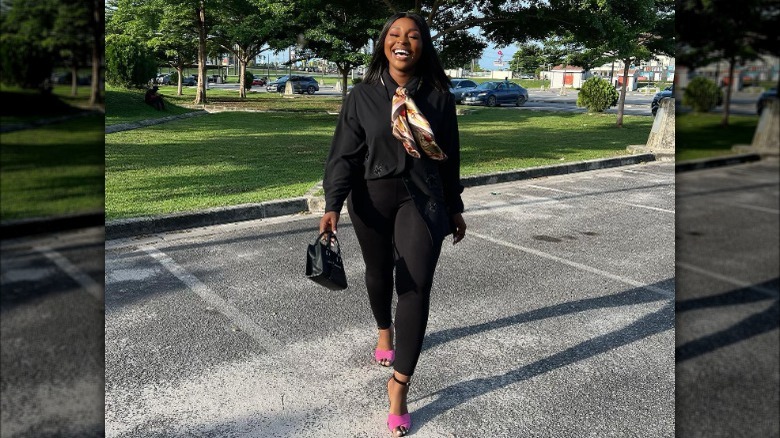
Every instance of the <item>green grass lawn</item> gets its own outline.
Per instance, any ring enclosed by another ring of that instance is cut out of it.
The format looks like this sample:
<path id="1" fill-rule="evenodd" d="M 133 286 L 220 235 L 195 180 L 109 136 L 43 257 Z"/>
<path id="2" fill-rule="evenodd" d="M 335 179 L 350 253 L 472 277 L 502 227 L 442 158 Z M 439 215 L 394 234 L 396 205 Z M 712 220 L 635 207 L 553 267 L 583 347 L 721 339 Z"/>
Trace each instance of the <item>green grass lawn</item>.
<path id="1" fill-rule="evenodd" d="M 708 113 L 688 113 L 677 115 L 675 129 L 676 159 L 680 161 L 736 154 L 731 149 L 734 144 L 751 144 L 758 122 L 758 116 L 729 115 L 729 125 L 725 127 L 721 126 L 722 114 Z"/>
<path id="2" fill-rule="evenodd" d="M 196 111 L 188 106 L 192 106 L 195 99 L 196 91 L 194 87 L 183 87 L 182 96 L 177 95 L 177 86 L 159 86 L 159 94 L 163 96 L 166 106 L 165 111 L 158 111 L 150 106 L 143 103 L 145 90 L 128 90 L 109 86 L 106 90 L 106 126 L 162 117 Z M 302 95 L 286 96 L 281 96 L 277 93 L 257 93 L 250 91 L 245 99 L 239 98 L 237 90 L 209 89 L 206 93 L 208 105 L 241 109 L 265 111 L 315 112 L 320 113 L 337 111 L 341 103 L 341 97 L 330 97 Z"/>
<path id="3" fill-rule="evenodd" d="M 338 117 L 322 113 L 267 113 L 225 112 L 106 135 L 106 213 L 108 219 L 154 215 L 301 196 L 322 178 L 324 163 Z M 615 115 L 520 111 L 508 108 L 479 108 L 474 113 L 459 118 L 462 147 L 462 175 L 471 175 L 548 164 L 624 155 L 628 145 L 644 143 L 652 123 L 651 118 L 626 116 L 624 129 L 614 128 Z"/>
<path id="4" fill-rule="evenodd" d="M 103 207 L 104 195 L 104 126 L 102 113 L 90 115 L 33 129 L 3 133 L 0 151 L 0 161 L 2 168 L 0 175 L 0 191 L 2 198 L 0 217 L 2 221 L 36 217 L 45 217 L 63 214 L 100 211 Z"/>
<path id="5" fill-rule="evenodd" d="M 36 89 L 24 89 L 14 86 L 0 84 L 0 97 L 3 103 L 0 107 L 0 123 L 5 124 L 27 123 L 32 121 L 79 113 L 88 106 L 90 95 L 89 86 L 81 86 L 77 88 L 77 95 L 71 96 L 71 86 L 55 85 L 51 95 L 44 95 Z"/>

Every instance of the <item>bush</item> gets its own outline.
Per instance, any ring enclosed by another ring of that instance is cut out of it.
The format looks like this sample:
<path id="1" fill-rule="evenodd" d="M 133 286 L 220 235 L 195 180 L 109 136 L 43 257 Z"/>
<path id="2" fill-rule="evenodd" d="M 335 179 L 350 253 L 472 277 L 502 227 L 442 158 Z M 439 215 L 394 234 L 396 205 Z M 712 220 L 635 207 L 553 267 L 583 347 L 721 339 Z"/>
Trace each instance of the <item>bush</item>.
<path id="1" fill-rule="evenodd" d="M 683 104 L 692 108 L 694 112 L 708 112 L 713 109 L 722 98 L 722 92 L 718 87 L 715 82 L 704 77 L 699 76 L 692 79 L 684 91 L 683 100 Z"/>
<path id="2" fill-rule="evenodd" d="M 608 108 L 614 106 L 618 103 L 619 95 L 617 91 L 607 80 L 596 77 L 591 77 L 584 82 L 578 94 L 577 102 L 577 106 L 582 107 L 586 107 L 589 112 L 602 112 Z"/>
<path id="3" fill-rule="evenodd" d="M 0 45 L 0 75 L 3 83 L 10 85 L 18 85 L 24 88 L 36 88 L 47 78 L 51 75 L 54 65 L 54 54 L 36 40 L 16 35 L 4 35 Z"/>
<path id="4" fill-rule="evenodd" d="M 357 85 L 358 83 L 362 82 L 362 78 L 361 77 L 357 77 L 357 78 L 352 79 L 352 83 L 353 85 Z"/>
<path id="5" fill-rule="evenodd" d="M 142 88 L 146 86 L 150 79 L 155 78 L 157 71 L 157 62 L 151 50 L 139 42 L 126 35 L 110 35 L 106 40 L 105 56 L 106 70 L 105 77 L 108 84 L 119 87 L 129 88 L 133 87 Z"/>

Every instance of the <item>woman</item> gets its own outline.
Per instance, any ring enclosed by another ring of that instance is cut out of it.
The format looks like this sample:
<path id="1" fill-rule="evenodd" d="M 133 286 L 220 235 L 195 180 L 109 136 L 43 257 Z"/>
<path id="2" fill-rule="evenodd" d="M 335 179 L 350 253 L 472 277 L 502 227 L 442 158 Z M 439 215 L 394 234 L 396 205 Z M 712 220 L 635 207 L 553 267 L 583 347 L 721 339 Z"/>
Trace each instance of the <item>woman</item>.
<path id="1" fill-rule="evenodd" d="M 380 331 L 374 358 L 383 366 L 394 365 L 394 372 L 387 384 L 390 406 L 387 426 L 395 436 L 404 436 L 412 426 L 406 400 L 409 384 L 420 355 L 428 317 L 431 286 L 443 239 L 453 233 L 453 245 L 465 237 L 466 225 L 462 217 L 463 207 L 459 170 L 459 142 L 454 97 L 448 92 L 450 83 L 438 59 L 425 21 L 417 14 L 399 13 L 391 16 L 382 30 L 364 81 L 355 86 L 343 104 L 326 166 L 324 182 L 326 211 L 320 222 L 320 232 L 328 230 L 335 232 L 344 201 L 349 196 L 348 209 L 361 249 L 366 267 L 365 279 L 371 308 Z M 394 325 L 391 313 L 394 269 L 398 299 Z"/>

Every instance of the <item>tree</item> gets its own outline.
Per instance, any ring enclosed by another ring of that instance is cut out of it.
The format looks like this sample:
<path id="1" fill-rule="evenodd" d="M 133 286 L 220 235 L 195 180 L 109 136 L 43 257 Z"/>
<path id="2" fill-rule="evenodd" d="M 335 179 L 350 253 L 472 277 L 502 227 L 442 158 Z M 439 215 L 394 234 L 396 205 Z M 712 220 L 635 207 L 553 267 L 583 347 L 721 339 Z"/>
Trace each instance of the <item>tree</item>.
<path id="1" fill-rule="evenodd" d="M 473 35 L 464 30 L 459 30 L 444 35 L 439 39 L 435 40 L 434 44 L 438 52 L 439 57 L 444 67 L 448 69 L 452 68 L 456 68 L 470 63 L 472 59 L 477 59 L 481 57 L 482 53 L 487 46 L 484 42 L 474 39 Z"/>
<path id="2" fill-rule="evenodd" d="M 555 32 L 560 35 L 570 35 L 570 39 L 589 51 L 587 56 L 592 59 L 601 60 L 612 58 L 622 60 L 624 66 L 622 75 L 623 77 L 619 100 L 616 126 L 622 127 L 629 66 L 651 58 L 656 54 L 665 54 L 672 55 L 674 50 L 674 4 L 672 0 L 581 0 L 570 2 L 561 0 L 551 3 L 551 7 L 555 10 L 562 24 Z"/>
<path id="3" fill-rule="evenodd" d="M 191 14 L 186 10 L 175 8 L 159 8 L 160 14 L 157 28 L 148 41 L 149 45 L 153 47 L 160 58 L 177 72 L 177 95 L 183 95 L 183 79 L 184 69 L 195 64 L 198 52 L 197 35 L 194 28 Z"/>
<path id="4" fill-rule="evenodd" d="M 225 0 L 222 7 L 215 12 L 215 23 L 211 28 L 212 39 L 225 50 L 234 55 L 240 67 L 239 77 L 240 79 L 239 94 L 241 98 L 245 98 L 247 88 L 245 82 L 247 65 L 263 50 L 270 48 L 280 49 L 290 46 L 295 39 L 294 34 L 297 27 L 293 22 L 293 11 L 292 4 L 288 2 L 282 2 L 251 0 Z"/>
<path id="5" fill-rule="evenodd" d="M 536 44 L 528 43 L 522 43 L 514 54 L 512 59 L 510 62 L 510 69 L 514 72 L 522 73 L 523 74 L 535 72 L 538 67 L 546 64 L 543 55 L 543 48 Z"/>
<path id="6" fill-rule="evenodd" d="M 59 54 L 64 64 L 70 68 L 71 84 L 71 95 L 76 97 L 78 88 L 78 68 L 88 65 L 92 56 L 93 46 L 92 19 L 89 5 L 82 1 L 71 1 L 60 2 L 51 34 L 43 42 Z"/>
<path id="7" fill-rule="evenodd" d="M 129 88 L 134 87 L 139 88 L 145 86 L 150 79 L 154 77 L 157 71 L 157 60 L 149 47 L 129 35 L 108 35 L 106 45 L 106 81 L 111 85 Z"/>
<path id="8" fill-rule="evenodd" d="M 762 54 L 780 55 L 780 42 L 778 38 L 779 31 L 777 23 L 780 18 L 780 4 L 772 0 L 746 0 L 738 2 L 719 0 L 682 0 L 679 9 L 679 17 L 689 25 L 677 28 L 680 41 L 679 51 L 679 63 L 692 69 L 722 59 L 729 62 L 728 76 L 730 85 L 734 83 L 734 71 L 736 65 L 757 58 Z M 732 86 L 728 86 L 725 94 L 724 107 L 721 125 L 726 126 L 729 121 Z M 692 32 L 691 28 L 701 26 L 700 32 Z"/>
<path id="9" fill-rule="evenodd" d="M 353 2 L 341 0 L 339 1 L 324 1 L 321 5 L 304 11 L 296 21 L 302 26 L 302 38 L 299 44 L 308 48 L 319 57 L 335 63 L 341 76 L 342 92 L 342 99 L 346 98 L 348 73 L 355 67 L 366 64 L 371 57 L 365 50 L 370 41 L 377 38 L 384 22 L 387 17 L 380 4 L 371 1 Z"/>
<path id="10" fill-rule="evenodd" d="M 48 0 L 30 2 L 23 0 L 13 0 L 4 11 L 0 29 L 0 70 L 3 82 L 18 85 L 24 88 L 35 88 L 40 86 L 44 80 L 51 76 L 55 64 L 56 54 L 51 45 L 47 42 L 53 28 L 58 9 L 56 0 Z"/>

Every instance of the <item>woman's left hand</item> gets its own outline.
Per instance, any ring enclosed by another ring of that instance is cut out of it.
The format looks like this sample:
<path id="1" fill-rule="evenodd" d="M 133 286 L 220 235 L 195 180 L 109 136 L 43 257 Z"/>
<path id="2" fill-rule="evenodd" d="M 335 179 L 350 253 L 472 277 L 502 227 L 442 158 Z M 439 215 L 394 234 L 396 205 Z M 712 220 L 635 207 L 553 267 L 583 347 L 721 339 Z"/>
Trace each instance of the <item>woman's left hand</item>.
<path id="1" fill-rule="evenodd" d="M 457 214 L 452 215 L 452 220 L 455 226 L 455 230 L 453 233 L 453 245 L 461 241 L 465 236 L 465 232 L 467 228 L 465 221 L 460 213 L 455 213 Z"/>

